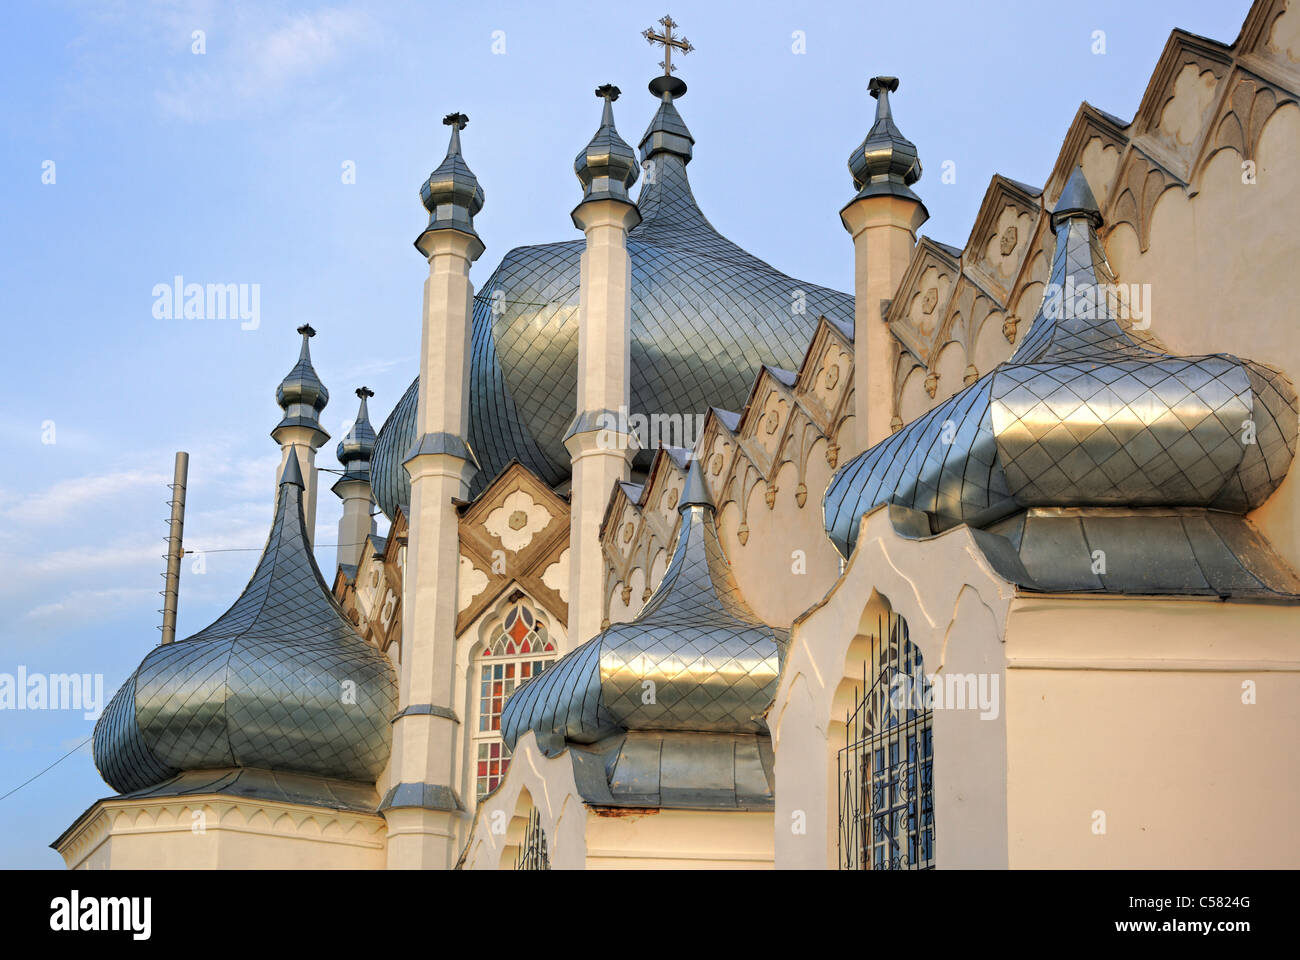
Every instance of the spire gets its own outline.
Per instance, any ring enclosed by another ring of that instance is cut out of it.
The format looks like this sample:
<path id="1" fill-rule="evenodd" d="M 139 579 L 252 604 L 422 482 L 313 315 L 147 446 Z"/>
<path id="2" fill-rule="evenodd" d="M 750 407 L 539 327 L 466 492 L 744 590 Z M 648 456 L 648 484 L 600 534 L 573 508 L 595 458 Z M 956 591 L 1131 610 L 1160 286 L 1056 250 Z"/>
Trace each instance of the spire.
<path id="1" fill-rule="evenodd" d="M 683 56 L 695 49 L 686 38 L 674 36 L 672 29 L 679 25 L 667 15 L 658 21 L 664 30 L 657 34 L 652 27 L 641 33 L 651 45 L 659 44 L 664 47 L 665 59 L 660 64 L 665 73 L 651 80 L 648 87 L 653 96 L 661 100 L 661 104 L 639 144 L 641 160 L 646 161 L 660 152 L 674 154 L 687 163 L 691 158 L 694 140 L 673 103 L 674 99 L 684 96 L 687 90 L 687 83 L 671 75 L 676 69 L 671 60 L 672 51 L 677 49 Z"/>
<path id="2" fill-rule="evenodd" d="M 867 196 L 889 194 L 920 200 L 909 188 L 921 177 L 922 170 L 915 145 L 904 137 L 893 120 L 888 94 L 899 88 L 899 78 L 879 76 L 871 79 L 869 86 L 870 95 L 878 100 L 875 121 L 866 138 L 852 153 L 848 162 L 854 185 L 859 191 L 855 199 Z"/>
<path id="3" fill-rule="evenodd" d="M 270 533 L 257 566 L 242 594 L 215 622 L 187 639 L 153 648 L 115 696 L 95 726 L 93 748 L 95 764 L 112 789 L 123 792 L 147 788 L 183 771 L 238 767 L 267 769 L 372 784 L 387 765 L 398 696 L 397 678 L 386 656 L 360 637 L 335 600 L 316 563 L 307 534 L 299 457 L 291 450 L 281 477 Z M 340 677 L 353 682 L 354 699 L 345 701 L 338 696 Z"/>
<path id="4" fill-rule="evenodd" d="M 278 386 L 276 392 L 277 402 L 284 412 L 284 417 L 272 433 L 273 438 L 282 428 L 300 426 L 314 429 L 319 437 L 319 442 L 323 443 L 329 436 L 320 424 L 319 415 L 328 403 L 329 393 L 314 370 L 311 360 L 309 342 L 316 332 L 308 323 L 297 328 L 297 332 L 303 336 L 298 361 Z"/>
<path id="5" fill-rule="evenodd" d="M 296 454 L 286 458 L 285 465 L 279 481 L 280 485 L 291 484 L 303 488 L 305 485 L 299 462 L 299 458 Z"/>
<path id="6" fill-rule="evenodd" d="M 611 105 L 620 95 L 619 87 L 605 83 L 594 92 L 604 101 L 601 125 L 587 146 L 575 159 L 575 171 L 584 188 L 584 200 L 612 199 L 632 203 L 627 191 L 638 177 L 638 165 L 633 150 L 619 135 L 615 127 Z"/>
<path id="7" fill-rule="evenodd" d="M 426 252 L 422 243 L 432 231 L 447 229 L 457 230 L 477 238 L 472 219 L 484 206 L 484 194 L 476 178 L 465 162 L 461 154 L 460 131 L 467 125 L 469 117 L 461 113 L 451 113 L 443 118 L 443 124 L 452 128 L 447 154 L 443 161 L 431 174 L 421 188 L 421 200 L 429 215 L 429 224 L 415 243 L 420 252 Z"/>
<path id="8" fill-rule="evenodd" d="M 1082 217 L 1090 221 L 1095 229 L 1100 227 L 1103 222 L 1099 207 L 1081 166 L 1076 165 L 1067 182 L 1052 214 L 1052 226 L 1055 231 L 1063 221 L 1076 217 Z"/>
<path id="9" fill-rule="evenodd" d="M 363 386 L 354 391 L 360 400 L 358 413 L 352 426 L 338 445 L 336 453 L 338 461 L 345 467 L 345 477 L 369 480 L 369 469 L 377 437 L 368 417 L 367 399 L 374 396 L 374 392 L 367 387 Z"/>
<path id="10" fill-rule="evenodd" d="M 1106 292 L 1115 281 L 1096 231 L 1104 221 L 1081 165 L 1075 166 L 1050 217 L 1057 239 L 1048 286 L 1041 306 L 1029 331 L 1011 359 L 1016 363 L 1093 357 L 1110 360 L 1150 353 L 1119 325 Z"/>
<path id="11" fill-rule="evenodd" d="M 679 512 L 693 506 L 704 507 L 713 510 L 714 506 L 703 480 L 703 476 L 698 458 L 692 455 L 688 468 L 687 477 L 678 507 Z"/>

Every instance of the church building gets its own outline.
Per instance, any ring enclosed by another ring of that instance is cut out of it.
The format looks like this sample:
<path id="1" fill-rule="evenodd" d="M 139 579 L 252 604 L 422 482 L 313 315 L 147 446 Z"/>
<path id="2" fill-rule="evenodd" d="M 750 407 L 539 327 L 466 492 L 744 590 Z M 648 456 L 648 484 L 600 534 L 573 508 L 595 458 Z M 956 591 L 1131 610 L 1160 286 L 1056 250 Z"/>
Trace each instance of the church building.
<path id="1" fill-rule="evenodd" d="M 693 50 L 668 16 L 644 35 L 664 51 L 635 151 L 615 125 L 642 112 L 609 83 L 596 89 L 595 134 L 577 154 L 572 225 L 556 224 L 556 242 L 514 248 L 476 284 L 470 271 L 485 250 L 473 223 L 485 203 L 465 114 L 447 114 L 449 149 L 420 190 L 427 222 L 414 244 L 426 264 L 418 375 L 377 432 L 360 386 L 356 422 L 339 445 L 337 565 L 323 573 L 312 548 L 326 389 L 310 362 L 311 326 L 302 326 L 299 359 L 275 392 L 283 417 L 271 433 L 282 452 L 267 546 L 245 591 L 209 628 L 151 649 L 97 721 L 93 759 L 113 794 L 96 801 L 52 844 L 71 868 L 362 868 L 366 869 L 1300 867 L 1300 834 L 1290 827 L 1300 780 L 1300 480 L 1294 476 L 1300 343 L 1294 275 L 1300 239 L 1300 0 L 1255 0 L 1234 42 L 1172 32 L 1131 120 L 1082 103 L 1040 187 L 994 175 L 964 243 L 928 237 L 922 159 L 902 130 L 919 105 L 894 76 L 870 79 L 839 215 L 855 270 L 851 293 L 797 280 L 748 253 L 709 223 L 687 175 L 697 146 L 681 110 L 687 89 L 673 62 Z M 725 148 L 702 144 L 700 163 L 721 163 Z"/>

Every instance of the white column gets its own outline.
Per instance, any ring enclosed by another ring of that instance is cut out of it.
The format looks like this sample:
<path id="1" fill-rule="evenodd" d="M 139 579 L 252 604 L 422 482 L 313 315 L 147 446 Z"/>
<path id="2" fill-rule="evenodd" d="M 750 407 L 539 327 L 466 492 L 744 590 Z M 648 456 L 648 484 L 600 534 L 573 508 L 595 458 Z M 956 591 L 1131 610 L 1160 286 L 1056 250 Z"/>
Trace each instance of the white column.
<path id="1" fill-rule="evenodd" d="M 304 518 L 304 530 L 310 547 L 314 542 L 318 479 L 318 472 L 315 466 L 316 448 L 329 438 L 318 429 L 304 426 L 278 427 L 274 437 L 282 446 L 281 460 L 276 472 L 276 499 L 278 503 L 278 491 L 285 464 L 291 451 L 296 451 L 304 483 L 302 499 Z"/>
<path id="2" fill-rule="evenodd" d="M 600 519 L 616 482 L 628 479 L 634 445 L 626 430 L 630 399 L 631 263 L 627 248 L 627 232 L 641 220 L 636 207 L 626 200 L 593 199 L 580 204 L 572 218 L 584 230 L 587 245 L 580 262 L 580 288 L 577 416 L 565 440 L 572 464 L 570 557 L 569 644 L 574 648 L 599 632 L 602 620 L 605 567 L 599 536 Z"/>
<path id="3" fill-rule="evenodd" d="M 417 421 L 418 439 L 405 464 L 412 480 L 403 615 L 399 718 L 395 721 L 391 781 L 398 786 L 385 815 L 389 828 L 389 868 L 451 869 L 459 853 L 466 815 L 455 791 L 460 772 L 457 751 L 461 723 L 454 713 L 457 578 L 459 553 L 458 518 L 453 500 L 466 498 L 474 467 L 467 445 L 469 354 L 473 289 L 468 277 L 470 265 L 484 250 L 476 235 L 442 228 L 423 235 L 420 249 L 429 256 L 429 275 L 424 288 L 423 331 Z"/>
<path id="4" fill-rule="evenodd" d="M 373 503 L 371 484 L 363 480 L 344 477 L 333 485 L 331 490 L 343 500 L 343 512 L 338 525 L 336 564 L 358 566 L 366 539 L 377 531 L 372 513 Z"/>
<path id="5" fill-rule="evenodd" d="M 855 433 L 859 450 L 866 449 L 890 436 L 897 348 L 881 311 L 881 303 L 892 298 L 909 264 L 918 229 L 928 216 L 923 205 L 917 200 L 894 195 L 878 195 L 860 198 L 849 204 L 841 213 L 842 222 L 853 238 L 855 253 Z"/>

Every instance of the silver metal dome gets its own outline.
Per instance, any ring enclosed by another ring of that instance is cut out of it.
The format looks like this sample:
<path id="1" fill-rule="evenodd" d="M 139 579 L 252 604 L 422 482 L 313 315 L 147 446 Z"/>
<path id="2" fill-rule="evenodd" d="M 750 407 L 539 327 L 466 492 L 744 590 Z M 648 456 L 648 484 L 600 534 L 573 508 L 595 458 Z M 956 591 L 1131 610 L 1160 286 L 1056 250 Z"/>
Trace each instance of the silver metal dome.
<path id="1" fill-rule="evenodd" d="M 1114 319 L 1105 291 L 1115 282 L 1096 231 L 1102 219 L 1081 168 L 1075 168 L 1053 215 L 1056 247 L 1048 288 L 1029 332 L 1010 360 L 843 466 L 832 479 L 824 499 L 825 529 L 844 557 L 854 548 L 861 516 L 882 504 L 893 504 L 928 514 L 928 534 L 963 524 L 983 528 L 1022 509 L 1040 507 L 1193 507 L 1242 514 L 1262 504 L 1284 479 L 1294 456 L 1297 439 L 1297 395 L 1287 378 L 1271 367 L 1225 354 L 1182 357 L 1160 352 L 1138 342 Z"/>
<path id="2" fill-rule="evenodd" d="M 575 171 L 584 190 L 584 200 L 609 199 L 631 202 L 627 191 L 637 179 L 638 169 L 636 154 L 616 131 L 611 105 L 620 95 L 619 87 L 607 83 L 595 90 L 596 95 L 604 100 L 601 125 L 592 139 L 575 160 Z"/>
<path id="3" fill-rule="evenodd" d="M 364 385 L 355 391 L 360 400 L 358 414 L 352 426 L 337 446 L 336 454 L 338 461 L 345 467 L 345 477 L 354 477 L 369 480 L 370 462 L 373 456 L 376 439 L 376 435 L 368 417 L 367 399 L 374 396 L 374 392 Z"/>
<path id="4" fill-rule="evenodd" d="M 867 136 L 851 155 L 848 164 L 855 187 L 860 191 L 854 199 L 875 195 L 890 194 L 920 200 L 909 187 L 920 179 L 922 170 L 916 146 L 902 135 L 892 117 L 888 95 L 899 88 L 898 77 L 873 77 L 869 84 L 869 93 L 878 100 L 875 121 Z"/>
<path id="5" fill-rule="evenodd" d="M 397 707 L 397 679 L 387 657 L 361 639 L 330 594 L 304 537 L 301 497 L 303 482 L 296 455 L 289 455 L 283 472 L 273 528 L 251 581 L 234 605 L 210 626 L 184 641 L 154 647 L 112 700 L 96 725 L 93 741 L 94 762 L 107 783 L 121 793 L 148 788 L 183 771 L 238 767 L 283 771 L 372 784 L 388 762 L 392 719 Z"/>
<path id="6" fill-rule="evenodd" d="M 297 332 L 302 335 L 302 342 L 298 361 L 277 387 L 275 399 L 284 412 L 284 417 L 272 432 L 273 438 L 281 428 L 300 426 L 311 427 L 317 431 L 320 444 L 330 437 L 321 425 L 319 415 L 329 402 L 329 393 L 311 365 L 309 342 L 316 332 L 308 323 L 297 328 Z"/>
<path id="7" fill-rule="evenodd" d="M 501 727 L 504 740 L 511 750 L 526 730 L 534 730 L 540 749 L 554 756 L 571 742 L 589 744 L 626 731 L 697 731 L 738 734 L 767 734 L 764 714 L 774 695 L 788 633 L 765 625 L 746 604 L 724 554 L 715 525 L 714 509 L 703 482 L 698 462 L 692 460 L 679 509 L 683 517 L 673 557 L 656 592 L 633 621 L 612 626 L 568 654 L 512 695 L 503 708 Z M 644 696 L 646 681 L 654 682 L 655 697 L 647 705 Z"/>
<path id="8" fill-rule="evenodd" d="M 443 124 L 452 128 L 448 149 L 444 160 L 431 174 L 421 188 L 421 200 L 429 215 L 429 221 L 425 230 L 415 242 L 417 248 L 427 253 L 424 242 L 431 231 L 446 229 L 457 230 L 477 237 L 472 218 L 482 209 L 485 198 L 483 190 L 461 155 L 460 132 L 468 123 L 468 117 L 460 113 L 452 113 L 443 118 Z"/>
<path id="9" fill-rule="evenodd" d="M 764 363 L 797 368 L 821 314 L 852 327 L 853 296 L 789 277 L 720 235 L 698 208 L 686 172 L 693 142 L 667 90 L 639 147 L 644 163 L 638 207 L 643 221 L 629 232 L 628 245 L 632 266 L 631 412 L 691 416 L 715 405 L 737 410 L 744 405 L 755 374 Z M 562 440 L 575 414 L 578 340 L 579 264 L 585 241 L 579 240 L 514 248 L 479 289 L 474 302 L 470 383 L 469 440 L 481 468 L 470 489 L 476 493 L 515 458 L 554 486 L 569 477 L 569 457 Z M 412 383 L 380 431 L 371 472 L 377 501 L 391 519 L 399 504 L 409 504 L 409 480 L 402 463 L 415 440 L 416 383 Z"/>

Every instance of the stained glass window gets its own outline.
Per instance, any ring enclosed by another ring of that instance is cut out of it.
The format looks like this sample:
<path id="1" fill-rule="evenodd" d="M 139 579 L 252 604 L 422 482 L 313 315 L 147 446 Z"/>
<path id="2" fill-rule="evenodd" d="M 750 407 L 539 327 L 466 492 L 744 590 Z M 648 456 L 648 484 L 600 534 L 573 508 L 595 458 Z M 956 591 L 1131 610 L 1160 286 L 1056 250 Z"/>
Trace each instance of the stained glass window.
<path id="1" fill-rule="evenodd" d="M 483 651 L 478 660 L 478 707 L 474 738 L 476 773 L 476 797 L 480 800 L 495 788 L 508 770 L 510 755 L 500 736 L 500 717 L 506 700 L 519 686 L 540 673 L 556 659 L 556 649 L 545 628 L 530 608 L 521 602 L 508 611 L 496 636 Z"/>

